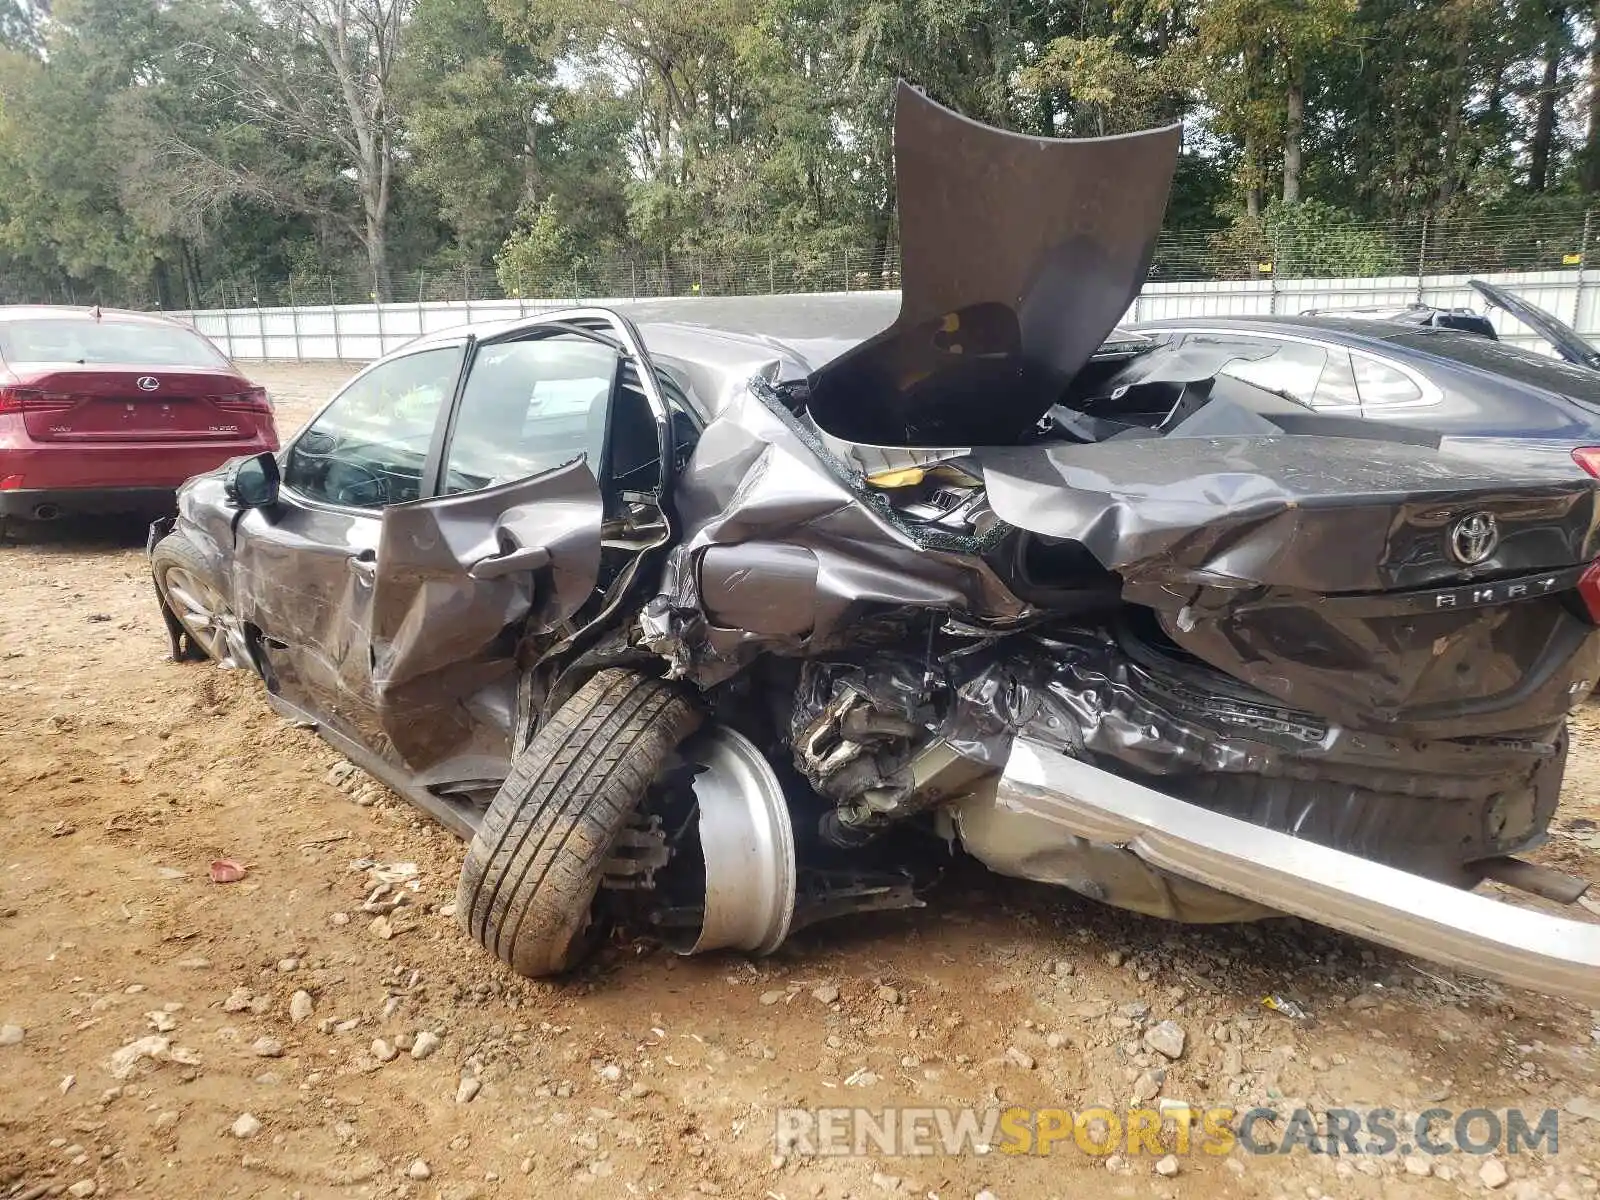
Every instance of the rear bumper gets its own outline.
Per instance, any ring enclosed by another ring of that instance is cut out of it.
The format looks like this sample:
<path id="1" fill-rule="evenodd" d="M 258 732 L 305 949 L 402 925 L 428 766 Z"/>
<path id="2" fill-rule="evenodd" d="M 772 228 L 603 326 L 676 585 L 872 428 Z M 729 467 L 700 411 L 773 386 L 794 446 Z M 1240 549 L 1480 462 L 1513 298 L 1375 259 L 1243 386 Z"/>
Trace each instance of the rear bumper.
<path id="1" fill-rule="evenodd" d="M 175 503 L 175 487 L 117 487 L 113 488 L 57 488 L 0 490 L 0 517 L 50 520 L 60 516 L 163 512 L 172 510 Z"/>
<path id="2" fill-rule="evenodd" d="M 1039 742 L 1018 737 L 998 786 L 997 808 L 1039 818 L 1093 843 L 1123 848 L 1152 868 L 1416 955 L 1514 984 L 1600 1006 L 1600 926 L 1519 908 L 1179 800 L 1071 758 Z"/>

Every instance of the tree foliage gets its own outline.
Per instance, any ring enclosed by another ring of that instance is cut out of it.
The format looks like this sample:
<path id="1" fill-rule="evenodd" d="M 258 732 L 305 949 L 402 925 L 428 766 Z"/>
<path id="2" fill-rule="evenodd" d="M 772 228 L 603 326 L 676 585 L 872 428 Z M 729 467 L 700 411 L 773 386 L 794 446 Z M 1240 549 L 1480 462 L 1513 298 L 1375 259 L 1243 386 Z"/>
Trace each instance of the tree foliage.
<path id="1" fill-rule="evenodd" d="M 1179 276 L 1196 270 L 1194 246 L 1257 269 L 1316 261 L 1353 272 L 1398 269 L 1404 256 L 1373 222 L 1449 221 L 1454 231 L 1508 229 L 1505 213 L 1581 214 L 1600 187 L 1600 5 L 1593 0 L 793 0 L 25 0 L 0 0 L 0 281 L 12 296 L 197 304 L 222 279 L 246 302 L 275 281 L 310 299 L 335 275 L 387 296 L 400 272 L 446 277 L 491 266 L 508 292 L 597 287 L 599 264 L 624 260 L 650 271 L 677 262 L 732 264 L 757 287 L 765 270 L 801 280 L 836 268 L 882 280 L 897 226 L 891 150 L 893 87 L 903 77 L 973 118 L 1036 135 L 1099 136 L 1181 121 L 1185 142 L 1158 267 Z"/>

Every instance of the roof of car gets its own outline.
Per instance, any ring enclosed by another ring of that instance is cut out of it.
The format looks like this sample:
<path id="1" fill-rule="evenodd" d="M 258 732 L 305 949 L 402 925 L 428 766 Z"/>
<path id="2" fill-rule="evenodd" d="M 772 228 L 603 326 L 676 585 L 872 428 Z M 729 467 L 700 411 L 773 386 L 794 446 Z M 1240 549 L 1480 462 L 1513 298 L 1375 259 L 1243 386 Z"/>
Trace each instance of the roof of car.
<path id="1" fill-rule="evenodd" d="M 1414 324 L 1371 317 L 1352 317 L 1309 315 L 1226 315 L 1222 316 L 1194 316 L 1139 322 L 1133 328 L 1138 331 L 1149 330 L 1198 328 L 1264 332 L 1269 333 L 1308 332 L 1338 340 L 1382 341 L 1392 336 L 1413 331 L 1417 328 Z"/>
<path id="2" fill-rule="evenodd" d="M 93 319 L 97 310 L 91 306 L 59 305 L 0 305 L 0 320 L 5 322 L 27 320 L 76 318 Z M 189 327 L 162 314 L 149 312 L 108 308 L 102 308 L 98 310 L 101 319 L 113 317 L 120 321 L 149 324 L 176 325 L 185 328 Z"/>

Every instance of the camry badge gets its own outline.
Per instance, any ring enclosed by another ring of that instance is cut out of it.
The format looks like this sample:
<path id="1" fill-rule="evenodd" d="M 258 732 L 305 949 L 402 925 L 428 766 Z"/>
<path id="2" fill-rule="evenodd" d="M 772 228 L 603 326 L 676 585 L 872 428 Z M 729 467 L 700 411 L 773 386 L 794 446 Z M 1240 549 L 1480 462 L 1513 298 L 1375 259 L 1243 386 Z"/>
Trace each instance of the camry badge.
<path id="1" fill-rule="evenodd" d="M 1499 532 L 1496 518 L 1488 512 L 1477 512 L 1464 517 L 1453 526 L 1449 535 L 1449 546 L 1452 556 L 1459 562 L 1468 566 L 1480 564 L 1491 556 L 1498 546 Z"/>
<path id="2" fill-rule="evenodd" d="M 141 391 L 148 392 L 152 392 L 158 389 L 160 385 L 159 380 L 155 377 L 149 375 L 140 377 L 136 381 L 136 385 Z"/>

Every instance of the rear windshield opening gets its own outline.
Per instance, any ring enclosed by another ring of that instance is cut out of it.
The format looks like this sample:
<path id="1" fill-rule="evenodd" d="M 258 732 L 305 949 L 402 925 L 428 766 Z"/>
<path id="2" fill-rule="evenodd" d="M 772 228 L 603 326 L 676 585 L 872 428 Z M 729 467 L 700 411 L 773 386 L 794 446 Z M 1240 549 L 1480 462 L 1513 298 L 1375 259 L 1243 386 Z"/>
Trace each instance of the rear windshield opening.
<path id="1" fill-rule="evenodd" d="M 87 316 L 0 321 L 0 356 L 9 362 L 197 367 L 202 368 L 227 367 L 227 360 L 201 336 L 180 327 L 104 317 L 97 321 Z"/>

